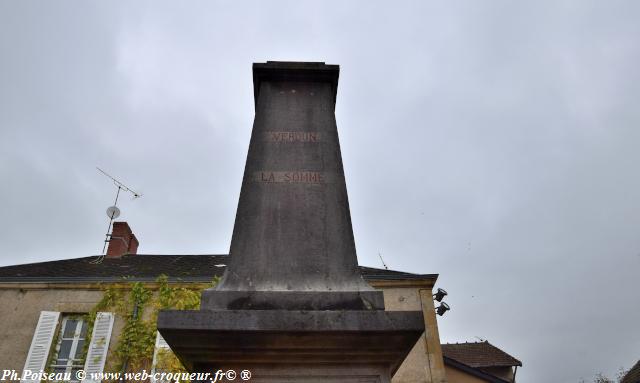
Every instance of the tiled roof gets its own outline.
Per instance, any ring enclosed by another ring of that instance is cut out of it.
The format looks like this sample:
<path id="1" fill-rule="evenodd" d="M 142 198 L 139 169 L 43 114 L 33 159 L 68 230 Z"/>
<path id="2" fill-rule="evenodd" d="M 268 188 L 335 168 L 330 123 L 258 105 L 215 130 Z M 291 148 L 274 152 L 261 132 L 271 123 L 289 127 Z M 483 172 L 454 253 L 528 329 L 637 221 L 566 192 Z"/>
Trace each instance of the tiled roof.
<path id="1" fill-rule="evenodd" d="M 621 381 L 621 383 L 640 383 L 640 360 L 629 370 Z"/>
<path id="2" fill-rule="evenodd" d="M 471 367 L 478 368 L 497 367 L 522 366 L 521 362 L 515 358 L 498 348 L 494 346 L 487 341 L 481 342 L 462 343 L 448 344 L 442 344 L 443 356 L 464 364 Z"/>
<path id="3" fill-rule="evenodd" d="M 467 365 L 446 357 L 444 355 L 443 359 L 446 366 L 451 367 L 466 373 L 479 379 L 484 382 L 493 383 L 513 383 L 513 381 L 504 379 L 493 374 L 489 372 L 485 371 L 480 368 L 471 367 Z M 499 367 L 503 369 L 510 368 L 512 367 Z"/>
<path id="4" fill-rule="evenodd" d="M 437 279 L 438 274 L 417 274 L 385 269 L 380 269 L 367 267 L 363 266 L 359 266 L 361 273 L 365 279 L 370 280 L 409 280 L 432 279 Z"/>
<path id="5" fill-rule="evenodd" d="M 96 256 L 35 263 L 0 267 L 0 282 L 80 282 L 128 280 L 137 281 L 152 281 L 162 274 L 167 275 L 171 280 L 198 281 L 208 282 L 215 276 L 222 276 L 226 267 L 228 255 L 164 255 L 137 254 L 123 256 L 119 258 L 106 258 L 97 264 L 92 262 L 96 260 Z M 372 268 L 360 266 L 360 270 L 365 280 L 410 280 L 437 279 L 437 274 L 415 274 L 390 270 Z"/>

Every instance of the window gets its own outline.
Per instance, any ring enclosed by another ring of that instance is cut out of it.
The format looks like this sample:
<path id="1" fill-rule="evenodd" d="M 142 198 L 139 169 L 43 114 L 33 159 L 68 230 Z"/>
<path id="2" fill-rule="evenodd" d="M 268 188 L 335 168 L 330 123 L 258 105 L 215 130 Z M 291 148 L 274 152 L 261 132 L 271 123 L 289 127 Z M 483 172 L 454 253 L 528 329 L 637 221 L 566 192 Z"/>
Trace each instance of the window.
<path id="1" fill-rule="evenodd" d="M 63 317 L 54 354 L 50 367 L 52 372 L 57 373 L 71 373 L 71 381 L 77 382 L 75 375 L 76 370 L 84 369 L 84 348 L 87 330 L 87 324 L 83 317 L 76 315 L 65 315 Z"/>
<path id="2" fill-rule="evenodd" d="M 43 371 L 68 374 L 72 382 L 77 382 L 75 372 L 81 369 L 88 374 L 98 374 L 103 372 L 108 352 L 114 320 L 114 313 L 108 312 L 97 312 L 95 319 L 89 347 L 84 346 L 87 339 L 87 323 L 80 314 L 64 315 L 54 311 L 41 311 L 25 363 L 24 371 L 30 371 L 36 373 Z M 32 379 L 24 379 L 20 383 L 40 383 L 40 380 Z M 86 380 L 91 383 L 100 383 L 99 380 Z M 85 348 L 87 353 L 85 358 Z"/>

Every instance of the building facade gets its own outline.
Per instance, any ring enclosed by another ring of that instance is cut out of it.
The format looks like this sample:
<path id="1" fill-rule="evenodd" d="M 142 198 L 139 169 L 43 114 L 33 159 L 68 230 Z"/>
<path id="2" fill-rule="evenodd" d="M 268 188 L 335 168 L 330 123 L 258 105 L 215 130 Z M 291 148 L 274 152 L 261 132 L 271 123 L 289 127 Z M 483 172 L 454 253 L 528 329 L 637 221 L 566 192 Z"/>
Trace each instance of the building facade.
<path id="1" fill-rule="evenodd" d="M 160 255 L 136 254 L 137 241 L 126 223 L 115 223 L 112 243 L 119 246 L 110 248 L 106 257 L 88 257 L 4 267 L 0 267 L 0 304 L 2 308 L 0 334 L 0 364 L 4 369 L 19 371 L 28 369 L 71 373 L 71 380 L 77 380 L 74 374 L 79 370 L 109 372 L 165 369 L 169 366 L 159 366 L 164 346 L 153 327 L 158 308 L 197 309 L 200 291 L 211 286 L 224 273 L 228 255 Z M 423 312 L 426 330 L 395 375 L 392 382 L 446 382 L 445 369 L 438 332 L 432 290 L 437 278 L 436 274 L 416 274 L 363 267 L 359 267 L 363 277 L 372 287 L 383 290 L 386 311 L 419 310 Z"/>

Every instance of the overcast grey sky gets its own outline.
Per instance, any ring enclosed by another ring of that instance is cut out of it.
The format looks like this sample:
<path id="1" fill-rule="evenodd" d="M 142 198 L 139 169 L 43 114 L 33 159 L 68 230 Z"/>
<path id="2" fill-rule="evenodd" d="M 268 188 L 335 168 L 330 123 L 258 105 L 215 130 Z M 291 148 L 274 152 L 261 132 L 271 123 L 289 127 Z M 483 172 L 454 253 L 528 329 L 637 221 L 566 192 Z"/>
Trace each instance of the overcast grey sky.
<path id="1" fill-rule="evenodd" d="M 336 112 L 360 264 L 380 267 L 379 251 L 391 269 L 440 275 L 438 286 L 448 289 L 451 311 L 438 320 L 442 342 L 486 339 L 523 361 L 519 382 L 575 382 L 601 371 L 612 376 L 620 366 L 629 367 L 640 357 L 640 171 L 640 21 L 640 1 L 543 1 L 303 2 L 168 2 L 0 1 L 0 198 L 4 207 L 0 223 L 0 265 L 79 257 L 100 253 L 107 224 L 105 210 L 112 202 L 116 187 L 94 168 L 98 165 L 145 195 L 136 201 L 124 196 L 119 206 L 141 242 L 140 253 L 227 253 L 254 114 L 251 63 L 269 60 L 323 61 L 341 66 Z"/>

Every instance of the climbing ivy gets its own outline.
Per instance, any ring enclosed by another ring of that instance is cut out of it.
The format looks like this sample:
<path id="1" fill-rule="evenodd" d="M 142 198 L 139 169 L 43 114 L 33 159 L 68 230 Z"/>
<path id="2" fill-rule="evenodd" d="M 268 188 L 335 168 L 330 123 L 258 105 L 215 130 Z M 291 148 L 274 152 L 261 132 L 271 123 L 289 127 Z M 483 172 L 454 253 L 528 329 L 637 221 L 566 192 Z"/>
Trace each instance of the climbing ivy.
<path id="1" fill-rule="evenodd" d="M 107 310 L 108 309 L 115 309 L 116 313 L 121 313 L 125 312 L 124 291 L 115 288 L 115 286 L 111 286 L 109 287 L 102 290 L 104 290 L 102 299 L 85 315 L 85 320 L 87 323 L 87 333 L 83 353 L 83 359 L 86 357 L 96 318 L 98 312 Z"/>
<path id="2" fill-rule="evenodd" d="M 180 287 L 171 287 L 168 282 L 168 278 L 165 274 L 156 279 L 159 284 L 158 292 L 157 309 L 195 310 L 199 309 L 202 289 L 197 290 Z M 218 277 L 210 284 L 213 286 L 218 283 Z"/>
<path id="3" fill-rule="evenodd" d="M 135 282 L 132 286 L 127 302 L 130 309 L 124 314 L 125 325 L 120 335 L 115 352 L 120 361 L 120 368 L 126 360 L 134 371 L 146 368 L 151 367 L 148 362 L 148 355 L 153 355 L 156 333 L 156 321 L 143 320 L 146 305 L 148 304 L 152 296 L 152 292 L 144 287 L 141 282 Z"/>
<path id="4" fill-rule="evenodd" d="M 92 335 L 95 319 L 98 312 L 110 310 L 125 321 L 115 348 L 115 357 L 111 356 L 105 369 L 114 372 L 120 371 L 125 367 L 129 371 L 151 370 L 157 330 L 156 322 L 159 310 L 165 309 L 188 310 L 194 310 L 199 309 L 201 292 L 206 288 L 215 286 L 219 280 L 218 276 L 206 286 L 197 288 L 178 287 L 170 286 L 167 275 L 161 275 L 157 280 L 157 292 L 150 289 L 140 282 L 111 285 L 103 290 L 103 297 L 86 316 L 87 324 L 87 338 Z M 157 367 L 167 372 L 183 372 L 184 368 L 174 354 L 167 350 L 160 350 L 156 356 Z M 86 356 L 90 339 L 86 340 L 84 354 Z"/>
<path id="5" fill-rule="evenodd" d="M 163 349 L 159 349 L 156 356 L 156 369 L 163 371 L 176 373 L 177 372 L 188 372 L 179 360 L 174 353 L 169 350 Z"/>

